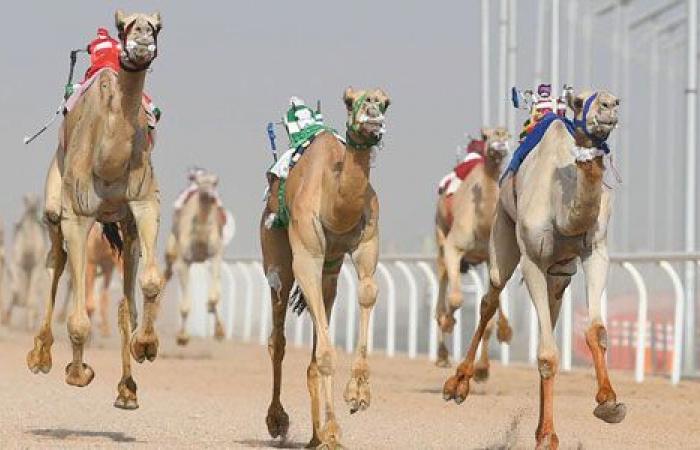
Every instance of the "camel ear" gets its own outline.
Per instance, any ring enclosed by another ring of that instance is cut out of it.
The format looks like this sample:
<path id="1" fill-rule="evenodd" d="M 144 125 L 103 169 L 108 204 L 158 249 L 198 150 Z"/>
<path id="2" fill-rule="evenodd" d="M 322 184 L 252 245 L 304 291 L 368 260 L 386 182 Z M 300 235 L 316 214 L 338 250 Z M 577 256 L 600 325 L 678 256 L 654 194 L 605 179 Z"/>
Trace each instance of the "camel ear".
<path id="1" fill-rule="evenodd" d="M 156 32 L 160 31 L 162 27 L 162 22 L 160 12 L 155 12 L 155 13 L 149 16 L 149 21 L 155 28 Z"/>
<path id="2" fill-rule="evenodd" d="M 383 100 L 384 111 L 385 110 L 391 105 L 391 100 L 386 92 L 382 89 L 378 89 L 378 91 L 381 96 Z"/>
<path id="3" fill-rule="evenodd" d="M 118 31 L 123 31 L 125 24 L 126 15 L 125 14 L 122 9 L 117 9 L 115 13 L 115 25 Z"/>
<path id="4" fill-rule="evenodd" d="M 346 88 L 346 89 L 343 96 L 343 100 L 345 104 L 347 109 L 350 110 L 356 98 L 356 91 L 350 86 Z"/>
<path id="5" fill-rule="evenodd" d="M 482 127 L 480 131 L 482 136 L 482 139 L 485 141 L 492 135 L 494 130 L 490 128 Z"/>

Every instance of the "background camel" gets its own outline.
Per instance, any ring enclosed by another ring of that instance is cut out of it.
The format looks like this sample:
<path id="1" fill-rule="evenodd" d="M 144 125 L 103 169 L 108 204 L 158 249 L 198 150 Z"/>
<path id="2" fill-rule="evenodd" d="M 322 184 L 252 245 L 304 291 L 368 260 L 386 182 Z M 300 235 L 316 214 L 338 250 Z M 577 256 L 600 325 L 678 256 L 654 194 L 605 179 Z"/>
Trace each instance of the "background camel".
<path id="1" fill-rule="evenodd" d="M 210 278 L 207 309 L 215 317 L 215 337 L 220 340 L 226 336 L 218 307 L 221 295 L 221 271 L 224 249 L 231 235 L 225 236 L 225 226 L 231 227 L 232 217 L 227 218 L 226 210 L 218 204 L 216 189 L 219 180 L 216 175 L 200 171 L 194 175 L 195 190 L 188 196 L 180 210 L 176 211 L 166 249 L 166 282 L 171 278 L 174 265 L 177 270 L 181 288 L 180 310 L 181 314 L 181 328 L 177 336 L 177 344 L 186 345 L 190 339 L 186 328 L 188 315 L 191 308 L 191 298 L 189 288 L 190 267 L 194 263 L 209 262 Z"/>
<path id="2" fill-rule="evenodd" d="M 481 132 L 484 143 L 483 159 L 468 174 L 453 193 L 451 189 L 445 189 L 439 196 L 436 215 L 436 242 L 438 247 L 437 264 L 437 271 L 439 282 L 439 291 L 436 314 L 438 325 L 438 366 L 445 367 L 449 366 L 449 355 L 445 340 L 445 334 L 451 333 L 455 322 L 454 313 L 462 304 L 460 268 L 463 264 L 476 265 L 486 261 L 488 250 L 488 241 L 498 198 L 499 188 L 498 183 L 501 172 L 501 164 L 508 151 L 509 133 L 504 127 L 491 129 L 484 128 Z M 484 380 L 488 375 L 488 342 L 493 324 L 492 320 L 484 333 L 481 356 L 477 365 L 476 380 Z M 499 325 L 497 335 L 499 342 L 509 342 L 512 334 L 506 318 L 499 306 Z"/>
<path id="3" fill-rule="evenodd" d="M 377 287 L 373 278 L 378 258 L 378 199 L 369 181 L 371 153 L 379 144 L 384 133 L 384 113 L 390 102 L 383 90 L 355 90 L 348 87 L 343 97 L 348 111 L 346 146 L 328 132 L 321 133 L 306 149 L 305 153 L 290 173 L 282 192 L 291 217 L 288 229 L 268 227 L 270 214 L 277 212 L 277 183 L 273 187 L 261 220 L 261 240 L 265 271 L 272 290 L 273 327 L 269 342 L 269 350 L 273 366 L 273 394 L 267 417 L 268 430 L 273 437 L 286 436 L 290 421 L 280 402 L 281 372 L 286 343 L 284 328 L 288 300 L 295 280 L 301 290 L 294 306 L 298 311 L 308 307 L 314 327 L 311 361 L 307 371 L 307 383 L 311 400 L 312 434 L 309 447 L 339 448 L 341 432 L 335 416 L 332 383 L 336 365 L 336 354 L 329 337 L 328 326 L 336 293 L 338 275 L 346 254 L 350 254 L 359 278 L 359 301 L 361 313 L 357 350 L 344 396 L 352 412 L 365 409 L 370 405 L 369 371 L 367 356 L 367 344 L 369 317 L 377 295 Z M 321 421 L 321 404 L 325 405 L 325 421 Z"/>
<path id="4" fill-rule="evenodd" d="M 10 281 L 10 302 L 1 319 L 4 324 L 10 324 L 14 306 L 24 306 L 26 310 L 26 323 L 29 330 L 33 329 L 38 312 L 36 303 L 37 297 L 42 296 L 42 288 L 46 286 L 42 267 L 45 259 L 46 235 L 45 228 L 39 218 L 39 199 L 33 195 L 29 194 L 24 197 L 24 211 L 19 221 L 15 226 L 9 267 Z"/>
<path id="5" fill-rule="evenodd" d="M 558 442 L 553 423 L 553 385 L 558 366 L 558 356 L 553 331 L 560 309 L 563 293 L 576 271 L 576 260 L 580 258 L 584 269 L 590 325 L 586 333 L 586 339 L 593 357 L 598 385 L 594 415 L 610 424 L 622 421 L 626 413 L 626 405 L 618 403 L 607 373 L 605 354 L 607 339 L 600 308 L 602 292 L 605 286 L 609 263 L 606 240 L 607 228 L 611 211 L 611 193 L 603 184 L 603 156 L 608 150 L 605 141 L 618 122 L 618 99 L 609 93 L 602 91 L 595 94 L 587 92 L 567 98 L 576 120 L 569 131 L 562 120 L 553 121 L 539 143 L 521 165 L 503 184 L 489 243 L 489 263 L 490 287 L 482 302 L 480 322 L 471 342 L 467 356 L 444 386 L 444 398 L 461 403 L 469 393 L 469 380 L 474 374 L 474 359 L 478 343 L 497 307 L 499 295 L 520 260 L 523 275 L 539 319 L 538 365 L 540 374 L 540 418 L 536 433 L 537 448 L 558 448 Z"/>
<path id="6" fill-rule="evenodd" d="M 114 245 L 123 248 L 124 272 L 124 297 L 119 306 L 119 324 L 121 335 L 122 377 L 117 386 L 118 395 L 114 405 L 119 408 L 133 409 L 138 407 L 135 384 L 131 372 L 129 351 L 138 362 L 156 359 L 158 344 L 154 323 L 163 282 L 157 263 L 155 248 L 160 217 L 159 192 L 151 161 L 152 142 L 149 137 L 148 117 L 142 105 L 144 84 L 147 70 L 157 55 L 157 37 L 161 27 L 160 15 L 126 14 L 118 10 L 115 19 L 122 47 L 120 57 L 121 71 L 106 69 L 98 72 L 92 83 L 83 83 L 84 92 L 74 107 L 66 115 L 59 133 L 59 145 L 48 172 L 45 189 L 45 218 L 49 226 L 51 246 L 46 262 L 52 289 L 47 298 L 43 323 L 34 340 L 34 347 L 27 356 L 28 368 L 35 373 L 48 373 L 52 365 L 50 348 L 53 342 L 51 326 L 57 284 L 68 259 L 73 289 L 72 306 L 67 325 L 74 356 L 66 369 L 66 383 L 76 386 L 87 386 L 94 377 L 94 370 L 83 361 L 83 349 L 91 327 L 87 313 L 85 289 L 87 237 L 95 220 L 105 224 L 105 234 Z M 144 318 L 138 331 L 134 290 L 140 256 L 144 258 L 146 264 L 140 276 L 144 305 Z M 117 223 L 123 235 L 121 243 Z"/>
<path id="7" fill-rule="evenodd" d="M 99 309 L 99 323 L 98 327 L 102 336 L 107 337 L 111 335 L 109 323 L 109 289 L 115 269 L 122 273 L 122 263 L 118 249 L 112 247 L 104 235 L 101 223 L 97 223 L 92 227 L 88 237 L 86 258 L 86 307 L 88 316 L 92 318 L 96 309 Z M 72 287 L 69 283 L 66 293 L 65 300 L 58 314 L 58 321 L 62 322 L 66 321 L 69 300 L 72 295 Z M 101 277 L 101 282 L 98 307 L 95 301 L 95 287 L 98 275 Z"/>

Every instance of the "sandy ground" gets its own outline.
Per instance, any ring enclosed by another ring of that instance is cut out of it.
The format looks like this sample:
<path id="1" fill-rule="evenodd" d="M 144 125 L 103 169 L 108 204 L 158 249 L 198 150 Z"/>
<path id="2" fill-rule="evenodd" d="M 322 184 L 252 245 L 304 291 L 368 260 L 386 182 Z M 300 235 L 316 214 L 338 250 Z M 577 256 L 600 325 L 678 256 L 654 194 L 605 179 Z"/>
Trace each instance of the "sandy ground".
<path id="1" fill-rule="evenodd" d="M 170 337 L 163 336 L 162 354 L 155 363 L 135 364 L 140 410 L 124 411 L 112 408 L 120 367 L 116 340 L 96 340 L 86 355 L 97 376 L 89 387 L 78 389 L 65 384 L 62 370 L 71 355 L 65 333 L 60 332 L 54 347 L 54 368 L 49 375 L 32 375 L 25 366 L 25 356 L 32 341 L 28 334 L 0 329 L 0 403 L 5 407 L 0 415 L 0 448 L 97 448 L 114 447 L 163 448 L 299 448 L 310 438 L 309 409 L 305 377 L 308 349 L 288 349 L 284 369 L 283 401 L 291 420 L 290 435 L 285 443 L 269 439 L 264 421 L 271 391 L 270 364 L 265 347 L 229 342 L 194 341 L 186 351 L 175 348 Z M 494 364 L 488 384 L 473 386 L 471 395 L 461 407 L 441 401 L 440 389 L 449 371 L 436 368 L 426 360 L 388 359 L 375 354 L 372 358 L 372 405 L 369 410 L 351 416 L 342 400 L 342 389 L 348 378 L 350 356 L 340 351 L 336 399 L 344 444 L 350 448 L 408 449 L 533 448 L 537 414 L 537 369 L 523 366 L 500 367 Z M 700 448 L 700 383 L 686 380 L 674 389 L 665 378 L 651 378 L 638 386 L 627 373 L 612 373 L 619 398 L 628 404 L 627 420 L 617 425 L 608 425 L 593 417 L 595 386 L 592 370 L 579 370 L 559 375 L 556 388 L 556 425 L 562 448 L 619 449 L 661 448 Z"/>

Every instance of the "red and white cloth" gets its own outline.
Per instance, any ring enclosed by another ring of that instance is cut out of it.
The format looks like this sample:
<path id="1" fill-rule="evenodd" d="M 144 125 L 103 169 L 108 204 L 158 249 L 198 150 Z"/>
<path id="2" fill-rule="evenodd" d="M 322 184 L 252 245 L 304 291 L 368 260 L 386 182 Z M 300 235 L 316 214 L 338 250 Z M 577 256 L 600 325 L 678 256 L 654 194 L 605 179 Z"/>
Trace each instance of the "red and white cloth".
<path id="1" fill-rule="evenodd" d="M 476 166 L 484 162 L 484 158 L 481 153 L 473 152 L 469 152 L 461 163 L 456 166 L 450 173 L 443 177 L 439 184 L 438 189 L 438 194 L 446 193 L 447 196 L 454 194 L 458 189 L 462 182 Z"/>
<path id="2" fill-rule="evenodd" d="M 121 44 L 116 40 L 111 37 L 106 29 L 101 27 L 97 31 L 97 37 L 88 45 L 87 49 L 90 56 L 90 66 L 86 72 L 83 83 L 94 75 L 103 68 L 110 68 L 116 72 L 120 71 L 120 60 Z"/>

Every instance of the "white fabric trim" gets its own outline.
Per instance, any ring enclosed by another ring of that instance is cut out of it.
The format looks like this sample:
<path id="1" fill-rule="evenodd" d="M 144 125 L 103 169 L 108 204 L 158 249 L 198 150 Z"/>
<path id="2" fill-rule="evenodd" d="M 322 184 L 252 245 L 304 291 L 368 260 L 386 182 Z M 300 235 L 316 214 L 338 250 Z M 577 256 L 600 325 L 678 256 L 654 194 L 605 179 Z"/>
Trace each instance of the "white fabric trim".
<path id="1" fill-rule="evenodd" d="M 597 148 L 589 148 L 573 146 L 570 151 L 572 155 L 577 162 L 585 162 L 590 161 L 600 156 L 604 156 L 605 152 L 601 149 Z"/>

